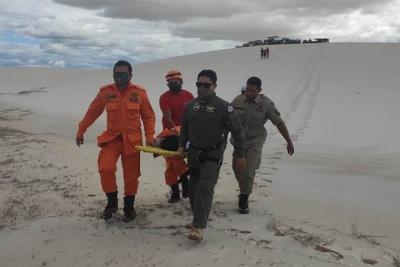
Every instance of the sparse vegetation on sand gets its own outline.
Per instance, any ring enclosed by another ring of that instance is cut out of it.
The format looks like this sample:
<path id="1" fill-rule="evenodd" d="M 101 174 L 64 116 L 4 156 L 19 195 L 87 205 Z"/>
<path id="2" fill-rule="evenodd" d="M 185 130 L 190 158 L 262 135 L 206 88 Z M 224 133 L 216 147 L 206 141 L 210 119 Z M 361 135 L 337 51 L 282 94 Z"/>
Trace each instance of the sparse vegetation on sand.
<path id="1" fill-rule="evenodd" d="M 7 127 L 0 127 L 0 138 L 4 138 L 8 136 L 12 136 L 25 134 L 26 133 L 20 130 L 15 129 Z"/>
<path id="2" fill-rule="evenodd" d="M 25 95 L 35 93 L 44 93 L 48 91 L 44 90 L 47 88 L 43 86 L 39 88 L 35 88 L 30 90 L 25 90 L 17 92 L 18 95 Z"/>
<path id="3" fill-rule="evenodd" d="M 400 267 L 400 257 L 398 256 L 393 256 L 393 265 L 396 267 Z"/>
<path id="4" fill-rule="evenodd" d="M 358 239 L 364 239 L 370 243 L 374 245 L 380 245 L 380 243 L 373 238 L 380 237 L 385 237 L 383 236 L 378 236 L 368 235 L 360 232 L 360 231 L 357 224 L 355 223 L 354 222 L 351 226 L 351 230 L 352 236 L 356 237 Z"/>

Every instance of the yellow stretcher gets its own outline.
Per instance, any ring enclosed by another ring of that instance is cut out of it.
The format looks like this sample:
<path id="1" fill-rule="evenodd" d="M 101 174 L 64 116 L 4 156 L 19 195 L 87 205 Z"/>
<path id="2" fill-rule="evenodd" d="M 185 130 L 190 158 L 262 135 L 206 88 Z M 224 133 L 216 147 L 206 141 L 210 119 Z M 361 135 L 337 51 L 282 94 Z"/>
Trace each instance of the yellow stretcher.
<path id="1" fill-rule="evenodd" d="M 172 151 L 163 149 L 157 147 L 147 146 L 140 146 L 138 145 L 134 147 L 136 150 L 148 153 L 151 153 L 159 155 L 166 157 L 173 157 L 180 156 L 180 153 L 176 151 Z"/>

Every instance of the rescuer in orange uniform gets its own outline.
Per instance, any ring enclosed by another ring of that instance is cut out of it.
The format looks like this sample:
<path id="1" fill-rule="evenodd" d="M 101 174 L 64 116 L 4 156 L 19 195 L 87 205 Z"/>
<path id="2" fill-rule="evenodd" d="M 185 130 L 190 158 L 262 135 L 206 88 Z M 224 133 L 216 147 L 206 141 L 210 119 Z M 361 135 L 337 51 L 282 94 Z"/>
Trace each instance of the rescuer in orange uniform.
<path id="1" fill-rule="evenodd" d="M 184 110 L 185 104 L 189 102 L 194 98 L 191 92 L 182 88 L 183 81 L 181 71 L 173 69 L 169 71 L 165 77 L 166 79 L 169 90 L 165 92 L 161 95 L 159 100 L 160 108 L 163 113 L 162 121 L 163 129 L 173 129 L 182 124 L 182 115 Z M 165 178 L 166 184 L 170 186 L 171 190 L 168 202 L 173 203 L 180 201 L 180 192 L 178 182 L 178 178 L 180 178 L 182 189 L 182 197 L 185 198 L 189 197 L 188 181 L 186 177 L 182 177 L 182 175 L 186 170 L 186 164 L 183 158 L 166 158 L 166 163 Z"/>
<path id="2" fill-rule="evenodd" d="M 115 173 L 117 161 L 120 155 L 123 169 L 124 187 L 124 216 L 123 221 L 127 222 L 133 220 L 136 216 L 136 212 L 134 208 L 134 202 L 138 187 L 138 179 L 140 175 L 140 153 L 134 149 L 134 145 L 142 145 L 141 119 L 143 123 L 146 141 L 146 145 L 153 145 L 153 141 L 155 124 L 155 115 L 144 88 L 134 84 L 130 83 L 132 76 L 132 68 L 129 62 L 125 61 L 119 61 L 114 65 L 113 74 L 113 78 L 115 83 L 103 86 L 98 94 L 90 105 L 82 121 L 80 122 L 76 137 L 77 146 L 80 146 L 84 141 L 84 133 L 106 109 L 107 113 L 107 130 L 97 137 L 98 145 L 101 149 L 98 159 L 98 166 L 103 190 L 106 194 L 108 202 L 102 214 L 102 218 L 107 220 L 111 218 L 118 208 L 116 177 Z"/>

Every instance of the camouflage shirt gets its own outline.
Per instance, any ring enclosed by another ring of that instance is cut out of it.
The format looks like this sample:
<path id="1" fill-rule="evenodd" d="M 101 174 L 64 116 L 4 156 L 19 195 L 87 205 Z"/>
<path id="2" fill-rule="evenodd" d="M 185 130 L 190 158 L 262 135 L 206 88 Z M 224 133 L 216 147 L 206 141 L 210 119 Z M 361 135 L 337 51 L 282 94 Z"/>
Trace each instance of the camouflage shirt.
<path id="1" fill-rule="evenodd" d="M 278 126 L 283 123 L 279 112 L 276 108 L 273 102 L 263 94 L 259 94 L 254 100 L 248 100 L 246 95 L 239 95 L 232 101 L 232 105 L 239 117 L 244 132 L 246 144 L 262 143 L 266 140 L 267 132 L 264 126 L 268 119 L 275 125 Z M 236 139 L 233 136 L 233 142 L 235 143 Z"/>

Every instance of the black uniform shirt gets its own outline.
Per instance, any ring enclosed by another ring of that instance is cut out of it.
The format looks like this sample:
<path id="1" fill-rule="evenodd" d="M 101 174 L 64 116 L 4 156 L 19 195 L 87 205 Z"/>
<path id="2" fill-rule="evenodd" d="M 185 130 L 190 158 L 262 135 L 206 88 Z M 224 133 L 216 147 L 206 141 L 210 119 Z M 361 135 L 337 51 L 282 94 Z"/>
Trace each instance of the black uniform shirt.
<path id="1" fill-rule="evenodd" d="M 192 146 L 201 149 L 209 149 L 214 146 L 219 147 L 225 147 L 228 132 L 230 131 L 235 140 L 235 154 L 239 157 L 244 157 L 244 136 L 242 127 L 239 119 L 233 107 L 226 101 L 225 101 L 214 94 L 203 98 L 197 98 L 188 103 L 185 108 L 183 115 L 182 125 L 180 139 L 180 146 L 185 147 L 188 140 Z"/>

